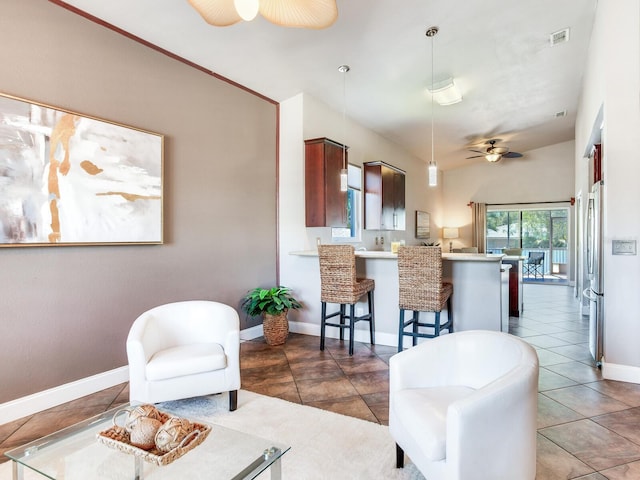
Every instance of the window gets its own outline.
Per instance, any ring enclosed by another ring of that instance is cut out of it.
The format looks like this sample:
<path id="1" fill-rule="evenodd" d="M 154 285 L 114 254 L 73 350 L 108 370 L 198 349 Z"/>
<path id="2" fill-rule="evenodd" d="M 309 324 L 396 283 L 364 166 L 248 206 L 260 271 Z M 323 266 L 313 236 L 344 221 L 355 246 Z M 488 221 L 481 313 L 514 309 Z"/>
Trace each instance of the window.
<path id="1" fill-rule="evenodd" d="M 348 164 L 348 171 L 347 212 L 347 227 L 343 228 L 332 228 L 332 241 L 348 241 L 359 242 L 361 237 L 362 207 L 361 193 L 362 185 L 362 171 L 361 167 Z"/>
<path id="2" fill-rule="evenodd" d="M 500 211 L 487 211 L 487 230 L 486 234 L 487 244 L 487 251 L 500 250 L 507 248 L 520 248 L 520 211 L 514 210 L 515 211 L 504 210 Z"/>

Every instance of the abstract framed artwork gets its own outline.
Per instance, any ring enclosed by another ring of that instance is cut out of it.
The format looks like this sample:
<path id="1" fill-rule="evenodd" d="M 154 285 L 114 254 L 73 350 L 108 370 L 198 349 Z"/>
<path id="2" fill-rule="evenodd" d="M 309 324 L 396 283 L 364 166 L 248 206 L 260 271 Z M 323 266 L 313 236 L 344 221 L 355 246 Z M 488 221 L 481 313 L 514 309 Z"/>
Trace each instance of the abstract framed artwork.
<path id="1" fill-rule="evenodd" d="M 0 93 L 0 247 L 21 246 L 137 244 L 161 244 L 163 240 L 163 155 L 164 139 L 162 135 L 61 109 Z"/>
<path id="2" fill-rule="evenodd" d="M 416 211 L 416 238 L 425 239 L 430 239 L 430 214 L 426 212 L 420 211 Z"/>

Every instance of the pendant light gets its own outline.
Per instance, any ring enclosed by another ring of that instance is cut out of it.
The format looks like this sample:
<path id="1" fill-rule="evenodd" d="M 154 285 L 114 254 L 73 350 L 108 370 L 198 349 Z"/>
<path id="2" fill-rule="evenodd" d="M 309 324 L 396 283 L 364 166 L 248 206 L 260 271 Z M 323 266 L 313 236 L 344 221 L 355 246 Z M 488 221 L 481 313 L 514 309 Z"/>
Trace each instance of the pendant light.
<path id="1" fill-rule="evenodd" d="M 348 65 L 342 65 L 338 67 L 338 71 L 343 74 L 343 146 L 342 150 L 343 156 L 342 168 L 340 174 L 340 191 L 346 192 L 348 189 L 348 168 L 346 160 L 346 88 L 346 74 L 349 72 L 350 68 Z"/>
<path id="2" fill-rule="evenodd" d="M 429 186 L 437 186 L 437 178 L 438 174 L 437 169 L 437 165 L 435 161 L 434 146 L 434 120 L 433 103 L 434 101 L 432 93 L 431 98 L 431 159 L 428 168 L 428 182 Z M 438 32 L 439 30 L 437 26 L 432 26 L 426 30 L 426 36 L 431 38 L 431 85 L 435 84 L 434 83 L 434 37 Z"/>

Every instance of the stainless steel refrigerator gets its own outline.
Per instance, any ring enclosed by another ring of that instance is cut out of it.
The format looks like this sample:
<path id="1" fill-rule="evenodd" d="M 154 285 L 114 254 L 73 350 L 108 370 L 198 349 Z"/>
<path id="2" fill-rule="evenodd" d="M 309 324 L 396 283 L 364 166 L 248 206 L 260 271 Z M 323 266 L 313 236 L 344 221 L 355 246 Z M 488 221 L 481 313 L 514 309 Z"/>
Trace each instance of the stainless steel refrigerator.
<path id="1" fill-rule="evenodd" d="M 603 307 L 604 293 L 603 280 L 603 183 L 601 180 L 593 185 L 589 198 L 586 226 L 586 264 L 590 286 L 584 290 L 583 294 L 589 301 L 589 349 L 598 366 L 600 366 L 603 355 L 603 328 L 604 324 Z"/>

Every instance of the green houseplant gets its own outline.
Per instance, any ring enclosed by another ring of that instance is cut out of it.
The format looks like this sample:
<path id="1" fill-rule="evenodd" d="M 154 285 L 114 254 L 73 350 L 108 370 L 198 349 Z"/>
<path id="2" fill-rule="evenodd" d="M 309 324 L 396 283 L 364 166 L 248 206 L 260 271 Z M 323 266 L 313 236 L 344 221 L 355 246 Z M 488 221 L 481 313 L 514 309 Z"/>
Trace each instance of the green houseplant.
<path id="1" fill-rule="evenodd" d="M 287 314 L 288 310 L 302 308 L 302 306 L 293 296 L 289 288 L 281 286 L 269 288 L 256 288 L 248 292 L 243 298 L 241 305 L 242 309 L 250 316 L 262 315 L 265 340 L 270 345 L 280 345 L 285 343 L 288 333 L 288 325 Z"/>

